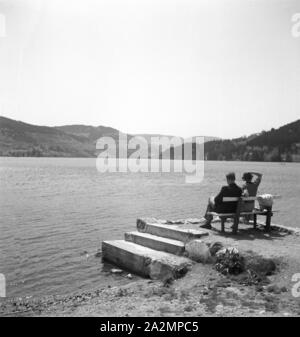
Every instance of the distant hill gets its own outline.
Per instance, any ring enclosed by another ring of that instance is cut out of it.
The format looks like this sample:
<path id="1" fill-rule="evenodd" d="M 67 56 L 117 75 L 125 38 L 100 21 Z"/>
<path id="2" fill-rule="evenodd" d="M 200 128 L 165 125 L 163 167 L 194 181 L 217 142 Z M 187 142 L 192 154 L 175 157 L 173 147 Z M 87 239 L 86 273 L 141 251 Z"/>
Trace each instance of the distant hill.
<path id="1" fill-rule="evenodd" d="M 95 149 L 85 137 L 78 135 L 67 134 L 58 128 L 43 126 L 37 126 L 10 119 L 4 117 L 0 117 L 0 156 L 31 156 L 76 157 L 84 157 L 93 156 Z"/>
<path id="2" fill-rule="evenodd" d="M 104 137 L 105 136 L 110 137 L 117 138 L 119 134 L 119 130 L 109 127 L 103 126 L 93 127 L 95 126 L 79 125 L 67 125 L 63 126 L 58 126 L 54 128 L 60 130 L 65 133 L 76 136 L 81 137 L 83 137 L 92 142 L 96 142 L 100 137 Z"/>
<path id="3" fill-rule="evenodd" d="M 275 161 L 300 162 L 300 120 L 287 124 L 277 129 L 272 128 L 270 131 L 263 131 L 258 134 L 252 135 L 248 137 L 244 137 L 228 140 L 220 140 L 208 142 L 205 145 L 205 158 L 208 160 L 233 160 L 256 161 Z"/>
<path id="4" fill-rule="evenodd" d="M 279 162 L 283 161 L 288 162 L 300 162 L 300 120 L 296 121 L 288 124 L 276 129 L 272 129 L 269 131 L 262 131 L 261 133 L 253 134 L 247 137 L 242 137 L 234 139 L 217 139 L 209 140 L 205 136 L 204 155 L 204 160 L 226 160 L 230 161 L 234 160 L 247 161 L 274 161 Z M 191 149 L 190 153 L 184 153 L 184 148 L 182 145 L 180 151 L 178 147 L 173 147 L 161 154 L 166 156 L 170 153 L 171 159 L 181 159 L 183 155 L 185 159 L 196 159 L 196 153 L 198 154 L 198 158 L 202 160 L 200 149 L 193 140 L 188 143 Z"/>
<path id="5" fill-rule="evenodd" d="M 36 156 L 59 157 L 96 157 L 96 141 L 101 137 L 108 136 L 118 140 L 119 131 L 113 128 L 101 126 L 97 127 L 81 125 L 71 125 L 55 127 L 40 126 L 28 124 L 20 121 L 16 121 L 5 117 L 0 117 L 0 156 Z"/>
<path id="6" fill-rule="evenodd" d="M 117 153 L 117 157 L 119 152 L 119 130 L 109 127 L 103 126 L 69 125 L 53 127 L 41 126 L 33 125 L 19 121 L 0 116 L 0 156 L 26 156 L 37 157 L 41 156 L 50 157 L 95 157 L 100 151 L 96 149 L 96 142 L 101 137 L 111 137 L 116 141 Z M 273 129 L 249 136 L 228 140 L 215 139 L 217 137 L 204 137 L 205 144 L 204 148 L 205 160 L 230 160 L 263 161 L 295 161 L 300 162 L 300 119 L 277 129 Z M 170 140 L 173 136 L 168 135 L 148 134 L 135 135 L 145 138 L 148 146 L 152 137 L 157 136 L 161 137 L 164 136 Z M 197 150 L 193 143 L 191 156 L 194 158 Z M 174 159 L 174 152 L 176 157 L 176 152 L 171 145 L 171 158 Z M 128 141 L 134 136 L 132 135 L 127 135 Z M 129 156 L 135 149 L 128 152 Z M 155 144 L 156 149 L 160 144 Z M 162 152 L 158 155 L 162 158 Z"/>
<path id="7" fill-rule="evenodd" d="M 96 149 L 96 143 L 99 138 L 104 137 L 112 137 L 116 142 L 117 157 L 119 152 L 119 134 L 126 135 L 129 142 L 135 136 L 140 136 L 140 141 L 144 139 L 148 148 L 148 157 L 150 154 L 150 145 L 151 137 L 157 136 L 161 137 L 164 136 L 169 139 L 174 136 L 170 136 L 149 134 L 131 135 L 122 133 L 118 130 L 113 128 L 104 126 L 70 125 L 51 127 L 34 125 L 0 116 L 0 156 L 21 156 L 38 157 L 42 156 L 47 157 L 94 157 L 101 151 Z M 129 155 L 136 150 L 128 150 Z M 155 144 L 156 149 L 160 144 Z M 126 145 L 122 145 L 124 150 Z"/>

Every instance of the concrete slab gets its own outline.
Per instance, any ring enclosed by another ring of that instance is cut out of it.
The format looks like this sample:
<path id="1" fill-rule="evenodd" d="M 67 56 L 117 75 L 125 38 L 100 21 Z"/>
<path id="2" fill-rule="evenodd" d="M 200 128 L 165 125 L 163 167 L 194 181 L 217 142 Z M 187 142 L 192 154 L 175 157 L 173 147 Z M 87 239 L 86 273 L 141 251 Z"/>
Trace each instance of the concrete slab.
<path id="1" fill-rule="evenodd" d="M 137 228 L 139 232 L 152 234 L 153 235 L 159 236 L 176 240 L 184 242 L 184 243 L 194 239 L 198 239 L 208 235 L 209 231 L 181 228 L 179 226 L 171 225 L 167 225 L 154 223 L 150 223 L 142 219 L 137 219 Z"/>
<path id="2" fill-rule="evenodd" d="M 156 250 L 162 251 L 177 255 L 181 255 L 185 252 L 185 247 L 184 243 L 180 241 L 162 237 L 146 233 L 143 233 L 136 231 L 132 232 L 125 233 L 125 240 Z"/>
<path id="3" fill-rule="evenodd" d="M 122 240 L 113 240 L 111 241 L 102 241 L 102 247 L 103 259 L 108 261 L 124 269 L 128 270 L 145 277 L 149 277 L 153 279 L 160 279 L 165 280 L 171 278 L 178 278 L 185 275 L 191 265 L 191 260 L 168 253 L 155 250 L 130 242 Z"/>

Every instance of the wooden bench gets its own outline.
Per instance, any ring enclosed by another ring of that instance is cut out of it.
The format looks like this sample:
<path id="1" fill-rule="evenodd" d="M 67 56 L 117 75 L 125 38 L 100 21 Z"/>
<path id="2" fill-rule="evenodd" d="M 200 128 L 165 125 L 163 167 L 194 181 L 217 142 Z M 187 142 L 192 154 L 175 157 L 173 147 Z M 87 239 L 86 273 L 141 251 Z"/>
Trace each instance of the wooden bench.
<path id="1" fill-rule="evenodd" d="M 236 234 L 238 230 L 238 226 L 241 216 L 253 215 L 253 224 L 255 229 L 257 225 L 257 215 L 266 216 L 265 229 L 267 232 L 270 231 L 271 223 L 271 218 L 273 215 L 272 207 L 266 208 L 263 210 L 254 209 L 250 212 L 242 212 L 242 207 L 244 202 L 257 200 L 257 197 L 223 197 L 222 202 L 232 202 L 237 201 L 237 207 L 235 213 L 223 213 L 209 212 L 208 214 L 219 216 L 221 219 L 221 231 L 225 233 L 225 223 L 227 218 L 233 218 L 233 222 L 232 233 Z"/>

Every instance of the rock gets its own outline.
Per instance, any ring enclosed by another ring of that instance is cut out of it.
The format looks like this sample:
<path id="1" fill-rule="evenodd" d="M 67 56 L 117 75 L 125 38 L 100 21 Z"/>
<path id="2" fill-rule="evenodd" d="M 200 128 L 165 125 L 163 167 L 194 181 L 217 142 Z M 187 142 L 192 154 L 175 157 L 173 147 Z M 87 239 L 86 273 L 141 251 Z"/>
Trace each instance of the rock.
<path id="1" fill-rule="evenodd" d="M 257 285 L 256 288 L 257 293 L 258 292 L 262 292 L 264 289 L 264 287 L 260 285 Z"/>
<path id="2" fill-rule="evenodd" d="M 112 272 L 110 273 L 116 274 L 120 274 L 124 271 L 123 270 L 114 268 L 110 270 Z"/>
<path id="3" fill-rule="evenodd" d="M 266 289 L 268 292 L 276 294 L 280 294 L 282 292 L 287 291 L 286 287 L 279 287 L 278 285 L 274 284 L 267 286 Z"/>
<path id="4" fill-rule="evenodd" d="M 226 292 L 227 292 L 233 295 L 238 297 L 239 298 L 243 297 L 243 292 L 242 294 L 241 290 L 236 287 L 234 287 L 230 286 L 226 288 Z"/>
<path id="5" fill-rule="evenodd" d="M 185 220 L 186 223 L 195 224 L 202 223 L 200 222 L 204 222 L 207 220 L 204 218 L 200 219 L 196 218 L 189 218 Z"/>
<path id="6" fill-rule="evenodd" d="M 80 253 L 80 256 L 84 256 L 88 255 L 88 253 L 85 249 L 84 251 Z"/>
<path id="7" fill-rule="evenodd" d="M 216 285 L 216 287 L 220 287 L 224 288 L 231 287 L 231 281 L 229 279 L 225 278 L 224 278 L 220 280 L 219 280 Z"/>
<path id="8" fill-rule="evenodd" d="M 208 295 L 209 293 L 209 289 L 206 285 L 202 291 L 202 295 Z"/>
<path id="9" fill-rule="evenodd" d="M 170 224 L 184 224 L 185 222 L 185 220 L 180 219 L 178 220 L 167 220 L 163 223 Z"/>
<path id="10" fill-rule="evenodd" d="M 215 256 L 217 252 L 224 248 L 223 244 L 220 242 L 215 242 L 211 244 L 209 250 L 210 250 L 210 254 L 213 256 Z"/>
<path id="11" fill-rule="evenodd" d="M 132 279 L 132 277 L 133 279 L 132 274 L 128 274 L 126 277 L 129 279 Z"/>
<path id="12" fill-rule="evenodd" d="M 219 314 L 224 310 L 224 306 L 222 304 L 218 304 L 215 308 L 217 314 Z"/>
<path id="13" fill-rule="evenodd" d="M 94 256 L 97 258 L 101 257 L 102 255 L 102 251 L 100 250 L 96 252 Z"/>
<path id="14" fill-rule="evenodd" d="M 191 305 L 187 305 L 184 307 L 184 311 L 188 312 L 192 312 L 194 309 L 195 308 Z"/>
<path id="15" fill-rule="evenodd" d="M 272 259 L 266 258 L 262 258 L 264 257 L 253 255 L 255 256 L 248 256 L 245 260 L 246 269 L 247 269 L 251 270 L 260 275 L 268 276 L 273 274 L 276 269 L 276 265 L 274 261 Z"/>
<path id="16" fill-rule="evenodd" d="M 170 266 L 169 265 L 160 263 L 160 261 L 153 261 L 149 266 L 150 271 L 149 273 L 151 278 L 154 279 L 158 279 L 163 280 L 172 279 L 174 275 L 173 272 L 173 268 Z"/>
<path id="17" fill-rule="evenodd" d="M 129 292 L 125 289 L 121 288 L 119 288 L 116 294 L 117 297 L 123 297 L 127 295 L 128 293 Z"/>
<path id="18" fill-rule="evenodd" d="M 218 253 L 216 254 L 218 257 L 228 255 L 226 254 L 234 255 L 238 255 L 239 253 L 238 249 L 234 247 L 227 247 L 229 248 L 224 248 L 218 251 Z"/>
<path id="19" fill-rule="evenodd" d="M 188 253 L 188 257 L 193 260 L 197 262 L 207 263 L 211 261 L 211 254 L 207 244 L 202 241 L 198 239 L 191 241 L 187 243 L 185 247 L 185 251 Z"/>

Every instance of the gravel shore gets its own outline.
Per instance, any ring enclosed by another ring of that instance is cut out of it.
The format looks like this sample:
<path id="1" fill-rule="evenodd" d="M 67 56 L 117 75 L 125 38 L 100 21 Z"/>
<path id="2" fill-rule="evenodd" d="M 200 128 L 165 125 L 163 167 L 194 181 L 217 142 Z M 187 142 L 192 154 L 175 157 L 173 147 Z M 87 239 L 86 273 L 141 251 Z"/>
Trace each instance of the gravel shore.
<path id="1" fill-rule="evenodd" d="M 276 265 L 275 272 L 263 278 L 250 282 L 246 275 L 224 275 L 218 272 L 213 264 L 194 263 L 191 271 L 183 278 L 167 283 L 155 280 L 142 279 L 134 277 L 126 286 L 109 286 L 89 292 L 79 293 L 66 296 L 61 295 L 38 298 L 10 298 L 0 299 L 0 316 L 300 316 L 300 297 L 295 297 L 292 289 L 297 286 L 292 280 L 293 275 L 300 272 L 300 236 L 276 229 L 268 234 L 261 229 L 256 230 L 241 227 L 239 235 L 233 236 L 229 233 L 222 235 L 217 231 L 212 231 L 210 236 L 206 240 L 212 242 L 220 242 L 225 246 L 236 247 L 242 254 L 251 258 L 261 257 L 271 259 Z M 128 272 L 122 273 L 126 277 Z"/>

